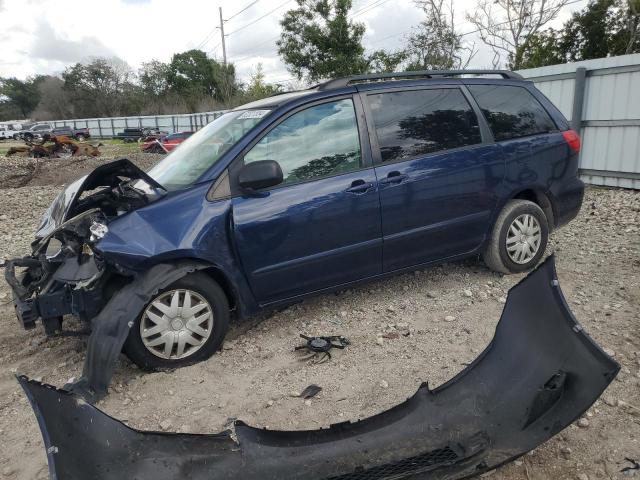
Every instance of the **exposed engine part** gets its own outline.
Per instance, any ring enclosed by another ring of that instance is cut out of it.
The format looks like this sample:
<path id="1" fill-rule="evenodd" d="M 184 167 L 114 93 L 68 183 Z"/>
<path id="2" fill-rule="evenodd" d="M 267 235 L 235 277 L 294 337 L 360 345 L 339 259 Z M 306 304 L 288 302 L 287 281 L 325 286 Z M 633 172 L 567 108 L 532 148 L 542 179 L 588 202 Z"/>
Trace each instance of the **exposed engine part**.
<path id="1" fill-rule="evenodd" d="M 312 337 L 301 334 L 300 337 L 306 340 L 305 344 L 294 348 L 295 351 L 301 351 L 306 350 L 305 354 L 299 357 L 300 360 L 309 361 L 316 364 L 323 363 L 331 359 L 331 355 L 330 350 L 334 348 L 343 349 L 351 343 L 344 337 L 340 336 L 318 336 Z"/>
<path id="2" fill-rule="evenodd" d="M 233 422 L 234 431 L 203 435 L 154 432 L 135 430 L 88 404 L 74 394 L 19 377 L 38 419 L 47 453 L 51 478 L 119 480 L 123 478 L 142 480 L 172 480 L 178 478 L 197 480 L 396 480 L 404 479 L 455 480 L 482 474 L 535 448 L 568 426 L 586 412 L 617 375 L 620 366 L 591 339 L 573 317 L 558 285 L 553 260 L 551 256 L 540 267 L 511 289 L 493 340 L 481 355 L 453 379 L 433 390 L 424 383 L 411 398 L 387 411 L 361 421 L 339 423 L 323 429 L 302 431 L 277 431 L 253 428 L 240 421 Z"/>

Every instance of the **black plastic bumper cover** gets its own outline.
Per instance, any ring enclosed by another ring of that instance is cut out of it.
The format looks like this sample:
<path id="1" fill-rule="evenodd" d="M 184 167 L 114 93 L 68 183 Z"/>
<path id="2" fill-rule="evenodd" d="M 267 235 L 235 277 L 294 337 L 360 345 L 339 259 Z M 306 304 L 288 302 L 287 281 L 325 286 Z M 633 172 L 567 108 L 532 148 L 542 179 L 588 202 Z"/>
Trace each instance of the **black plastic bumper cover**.
<path id="1" fill-rule="evenodd" d="M 271 480 L 298 479 L 364 480 L 387 479 L 458 479 L 481 473 L 519 456 L 541 444 L 576 420 L 590 407 L 616 375 L 619 366 L 594 343 L 575 320 L 558 287 L 553 260 L 548 260 L 511 290 L 494 338 L 482 355 L 452 380 L 434 390 L 424 385 L 408 400 L 388 411 L 355 423 L 344 423 L 313 431 L 272 431 L 256 429 L 239 422 L 235 423 L 235 440 L 230 432 L 208 435 L 181 434 L 138 431 L 128 427 L 72 394 L 18 377 L 33 406 L 43 434 L 52 479 L 76 480 L 105 479 L 167 480 L 172 479 L 212 480 L 219 479 Z"/>

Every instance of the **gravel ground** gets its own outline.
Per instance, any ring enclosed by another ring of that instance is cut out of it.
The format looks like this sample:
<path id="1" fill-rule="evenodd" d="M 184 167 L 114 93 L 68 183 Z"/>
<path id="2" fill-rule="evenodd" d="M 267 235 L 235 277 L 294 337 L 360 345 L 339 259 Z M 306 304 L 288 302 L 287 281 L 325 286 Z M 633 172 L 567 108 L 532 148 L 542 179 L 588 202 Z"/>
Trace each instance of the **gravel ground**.
<path id="1" fill-rule="evenodd" d="M 341 292 L 312 299 L 261 319 L 253 319 L 233 326 L 223 351 L 206 362 L 171 372 L 143 374 L 122 356 L 109 396 L 98 405 L 110 414 L 137 428 L 200 433 L 220 431 L 234 418 L 273 429 L 307 429 L 370 416 L 409 398 L 424 380 L 435 387 L 453 376 L 482 351 L 491 339 L 509 288 L 522 279 L 521 275 L 503 276 L 489 271 L 480 261 L 473 259 L 414 272 Z M 640 226 L 640 194 L 629 191 L 589 188 L 581 214 L 572 224 L 554 233 L 548 251 L 556 251 L 561 285 L 571 307 L 588 332 L 624 366 L 618 378 L 582 420 L 523 458 L 490 473 L 494 479 L 621 479 L 626 457 L 640 459 Z M 86 343 L 80 338 L 47 339 L 41 329 L 27 332 L 18 329 L 11 306 L 9 288 L 2 282 L 0 292 L 0 478 L 32 480 L 47 478 L 46 460 L 35 418 L 13 376 L 17 371 L 59 386 L 81 373 Z M 64 183 L 70 181 L 106 159 L 39 161 L 0 158 L 0 257 L 25 254 L 40 216 Z M 327 363 L 313 366 L 299 361 L 291 350 L 300 343 L 299 333 L 346 336 L 353 343 Z M 323 387 L 320 394 L 308 402 L 291 396 L 313 382 Z M 146 169 L 158 158 L 135 153 L 131 158 Z"/>

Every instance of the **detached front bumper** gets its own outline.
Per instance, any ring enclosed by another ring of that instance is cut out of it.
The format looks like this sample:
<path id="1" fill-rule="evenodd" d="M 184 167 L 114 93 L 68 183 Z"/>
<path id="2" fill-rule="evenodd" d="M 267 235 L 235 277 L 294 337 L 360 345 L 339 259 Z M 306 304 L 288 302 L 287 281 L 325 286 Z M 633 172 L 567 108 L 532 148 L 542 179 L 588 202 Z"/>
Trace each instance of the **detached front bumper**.
<path id="1" fill-rule="evenodd" d="M 20 377 L 19 381 L 32 404 L 42 431 L 52 478 L 69 480 L 134 478 L 138 480 L 188 479 L 193 480 L 241 479 L 246 480 L 340 480 L 459 479 L 480 474 L 524 454 L 550 438 L 579 418 L 598 398 L 617 374 L 620 366 L 597 346 L 575 320 L 559 290 L 552 257 L 511 290 L 493 340 L 481 356 L 452 380 L 432 391 L 424 385 L 407 401 L 385 412 L 358 422 L 333 425 L 327 429 L 304 431 L 274 431 L 253 428 L 239 421 L 235 422 L 235 437 L 229 432 L 207 435 L 149 432 L 132 429 L 70 393 Z"/>

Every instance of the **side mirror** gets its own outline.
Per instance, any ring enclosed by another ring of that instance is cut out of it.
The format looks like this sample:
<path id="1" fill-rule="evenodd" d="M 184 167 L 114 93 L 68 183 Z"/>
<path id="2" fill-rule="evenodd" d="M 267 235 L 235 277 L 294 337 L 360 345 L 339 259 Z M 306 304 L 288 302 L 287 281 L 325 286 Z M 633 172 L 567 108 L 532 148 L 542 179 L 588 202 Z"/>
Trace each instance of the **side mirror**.
<path id="1" fill-rule="evenodd" d="M 241 188 L 250 191 L 258 190 L 277 185 L 283 182 L 283 173 L 281 167 L 276 161 L 270 160 L 263 160 L 250 163 L 242 167 L 238 175 L 238 182 Z"/>

